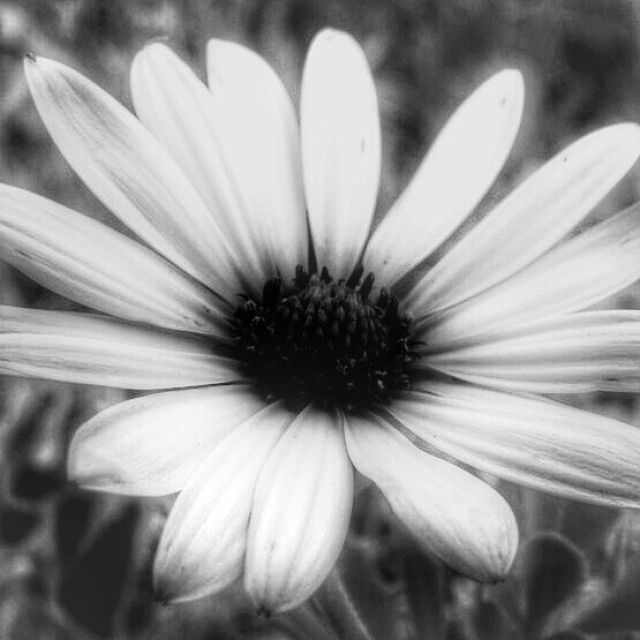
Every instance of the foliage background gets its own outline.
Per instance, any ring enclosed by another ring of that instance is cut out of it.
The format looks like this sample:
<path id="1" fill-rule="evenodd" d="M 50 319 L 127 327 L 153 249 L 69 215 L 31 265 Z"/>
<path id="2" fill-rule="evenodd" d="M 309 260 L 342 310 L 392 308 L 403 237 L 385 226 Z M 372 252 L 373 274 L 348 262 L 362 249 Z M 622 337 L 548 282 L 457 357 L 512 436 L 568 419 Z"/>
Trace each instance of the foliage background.
<path id="1" fill-rule="evenodd" d="M 480 586 L 453 575 L 413 546 L 372 490 L 363 492 L 338 577 L 358 610 L 341 611 L 325 589 L 308 608 L 278 621 L 256 619 L 237 589 L 190 605 L 164 608 L 153 601 L 149 586 L 149 564 L 167 506 L 166 501 L 138 501 L 89 494 L 68 485 L 64 478 L 65 447 L 73 430 L 91 414 L 125 397 L 125 392 L 5 378 L 0 388 L 0 639 L 45 638 L 240 638 L 244 637 L 353 638 L 466 638 L 480 640 L 507 638 L 640 638 L 640 520 L 633 513 L 579 506 L 503 485 L 519 517 L 523 543 L 512 577 L 501 586 Z M 524 125 L 504 174 L 477 214 L 567 142 L 599 126 L 624 119 L 640 121 L 640 3 L 631 0 L 0 0 L 0 181 L 28 188 L 118 226 L 74 175 L 48 137 L 28 94 L 22 71 L 22 57 L 29 51 L 59 59 L 83 71 L 129 106 L 128 67 L 135 52 L 149 40 L 166 40 L 203 75 L 205 41 L 212 36 L 234 39 L 259 51 L 278 69 L 297 102 L 304 52 L 316 30 L 328 25 L 350 30 L 363 45 L 375 74 L 382 115 L 384 158 L 380 212 L 384 212 L 409 178 L 427 146 L 454 107 L 482 80 L 501 67 L 516 66 L 524 72 L 528 94 Z M 0 303 L 49 308 L 72 308 L 70 303 L 54 296 L 0 262 Z M 640 425 L 637 397 L 599 394 L 570 401 Z M 592 214 L 591 223 L 636 199 L 640 190 L 638 169 Z M 631 288 L 612 301 L 613 305 L 640 308 L 637 288 Z"/>

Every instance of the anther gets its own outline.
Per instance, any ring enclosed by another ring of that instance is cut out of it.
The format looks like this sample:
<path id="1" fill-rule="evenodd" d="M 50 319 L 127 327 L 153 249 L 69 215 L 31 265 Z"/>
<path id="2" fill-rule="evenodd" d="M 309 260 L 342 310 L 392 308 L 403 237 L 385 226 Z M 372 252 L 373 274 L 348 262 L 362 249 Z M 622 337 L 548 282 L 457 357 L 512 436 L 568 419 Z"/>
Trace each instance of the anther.
<path id="1" fill-rule="evenodd" d="M 297 265 L 296 270 L 295 268 L 294 286 L 299 289 L 302 289 L 306 287 L 309 281 L 309 275 L 307 271 L 301 265 Z"/>
<path id="2" fill-rule="evenodd" d="M 245 298 L 239 305 L 230 323 L 244 373 L 254 380 L 257 390 L 266 398 L 279 398 L 296 408 L 311 402 L 330 407 L 337 406 L 348 411 L 364 409 L 377 402 L 388 402 L 396 390 L 405 389 L 410 382 L 410 366 L 414 358 L 409 319 L 398 315 L 397 301 L 383 289 L 370 302 L 375 277 L 369 273 L 360 285 L 363 272 L 362 265 L 355 269 L 348 280 L 334 281 L 325 267 L 320 274 L 310 274 L 301 266 L 297 266 L 291 285 L 286 286 L 276 277 L 264 283 L 261 301 Z"/>
<path id="3" fill-rule="evenodd" d="M 367 299 L 372 289 L 375 277 L 374 277 L 373 273 L 369 273 L 366 277 L 363 283 L 360 288 L 359 292 L 363 299 Z"/>
<path id="4" fill-rule="evenodd" d="M 362 265 L 358 265 L 354 270 L 351 275 L 348 279 L 346 283 L 348 287 L 352 289 L 356 287 L 360 280 L 362 276 L 364 271 L 364 267 Z"/>
<path id="5" fill-rule="evenodd" d="M 280 296 L 281 283 L 279 278 L 274 278 L 267 281 L 263 287 L 262 300 L 264 307 L 273 307 L 278 300 Z"/>
<path id="6" fill-rule="evenodd" d="M 328 283 L 332 282 L 333 278 L 330 275 L 326 266 L 323 266 L 321 271 L 320 280 L 323 282 Z"/>

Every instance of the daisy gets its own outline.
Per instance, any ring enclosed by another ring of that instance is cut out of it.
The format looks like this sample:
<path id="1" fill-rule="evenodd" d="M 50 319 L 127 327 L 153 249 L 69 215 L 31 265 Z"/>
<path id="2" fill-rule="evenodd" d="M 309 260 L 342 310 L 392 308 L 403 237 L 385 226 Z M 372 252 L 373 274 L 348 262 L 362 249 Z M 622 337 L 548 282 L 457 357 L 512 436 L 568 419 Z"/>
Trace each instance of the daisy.
<path id="1" fill-rule="evenodd" d="M 30 192 L 4 185 L 0 189 L 0 245 L 5 260 L 48 288 L 100 313 L 63 312 L 1 307 L 0 366 L 3 373 L 155 392 L 110 407 L 79 428 L 70 445 L 68 475 L 88 489 L 143 496 L 178 494 L 161 537 L 154 565 L 155 588 L 164 601 L 183 601 L 213 593 L 239 578 L 258 608 L 268 613 L 291 609 L 311 595 L 332 569 L 344 542 L 353 502 L 353 467 L 379 487 L 397 516 L 427 549 L 464 574 L 485 582 L 504 578 L 513 560 L 518 538 L 515 516 L 499 492 L 453 461 L 543 491 L 595 503 L 629 507 L 640 506 L 640 433 L 633 427 L 532 395 L 606 390 L 640 391 L 640 311 L 584 311 L 640 277 L 640 224 L 634 207 L 565 240 L 640 155 L 640 129 L 634 124 L 611 125 L 577 141 L 529 177 L 427 270 L 424 266 L 481 200 L 501 169 L 516 135 L 523 106 L 523 82 L 517 70 L 505 70 L 490 78 L 465 101 L 439 135 L 408 187 L 377 227 L 371 229 L 380 173 L 380 130 L 375 89 L 363 52 L 349 35 L 329 30 L 318 34 L 308 53 L 302 82 L 300 127 L 282 83 L 263 59 L 238 44 L 213 39 L 208 46 L 208 90 L 179 58 L 161 43 L 148 46 L 134 59 L 130 83 L 137 118 L 81 74 L 57 62 L 36 57 L 26 60 L 27 79 L 38 110 L 62 154 L 97 197 L 130 229 L 135 239 Z"/>

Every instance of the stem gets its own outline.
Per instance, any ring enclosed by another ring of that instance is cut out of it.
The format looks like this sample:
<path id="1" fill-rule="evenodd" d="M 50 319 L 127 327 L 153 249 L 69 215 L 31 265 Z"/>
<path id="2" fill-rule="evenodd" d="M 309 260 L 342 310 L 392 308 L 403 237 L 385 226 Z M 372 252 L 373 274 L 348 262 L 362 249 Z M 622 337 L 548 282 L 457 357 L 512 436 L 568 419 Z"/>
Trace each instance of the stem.
<path id="1" fill-rule="evenodd" d="M 325 618 L 335 631 L 337 637 L 352 640 L 375 640 L 360 615 L 341 578 L 338 569 L 334 568 L 319 592 L 312 600 L 312 605 L 318 610 L 320 615 Z"/>

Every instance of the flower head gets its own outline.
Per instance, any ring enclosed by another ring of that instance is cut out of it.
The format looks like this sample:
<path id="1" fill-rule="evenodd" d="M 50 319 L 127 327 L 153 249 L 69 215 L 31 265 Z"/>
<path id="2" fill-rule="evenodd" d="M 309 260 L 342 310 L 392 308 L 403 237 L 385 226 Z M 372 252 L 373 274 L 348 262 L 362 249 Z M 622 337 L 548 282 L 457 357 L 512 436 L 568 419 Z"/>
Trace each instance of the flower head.
<path id="1" fill-rule="evenodd" d="M 161 538 L 154 566 L 156 590 L 164 600 L 186 600 L 212 593 L 242 576 L 246 590 L 262 611 L 283 611 L 298 605 L 320 585 L 335 562 L 346 535 L 353 497 L 353 467 L 378 485 L 396 514 L 424 546 L 458 570 L 480 580 L 495 581 L 508 573 L 518 543 L 514 514 L 498 492 L 454 461 L 545 491 L 592 502 L 631 507 L 640 506 L 640 435 L 631 427 L 532 395 L 605 389 L 640 390 L 640 311 L 584 311 L 640 277 L 640 225 L 633 207 L 567 240 L 563 240 L 629 169 L 640 153 L 640 128 L 633 124 L 612 125 L 583 137 L 529 177 L 430 266 L 432 256 L 480 202 L 501 169 L 517 132 L 523 105 L 523 83 L 517 70 L 500 71 L 471 95 L 443 129 L 410 184 L 377 227 L 371 229 L 380 173 L 380 130 L 374 84 L 362 51 L 348 34 L 324 30 L 311 44 L 303 75 L 300 126 L 282 83 L 263 59 L 237 44 L 212 39 L 208 48 L 209 89 L 165 45 L 151 44 L 135 57 L 131 78 L 136 117 L 80 74 L 59 63 L 39 58 L 26 61 L 28 82 L 40 114 L 64 156 L 96 196 L 130 229 L 136 240 L 47 199 L 7 185 L 0 186 L 0 246 L 7 261 L 47 287 L 104 315 L 1 307 L 0 368 L 5 373 L 155 391 L 104 410 L 76 431 L 69 452 L 69 476 L 90 489 L 144 496 L 178 494 Z"/>

